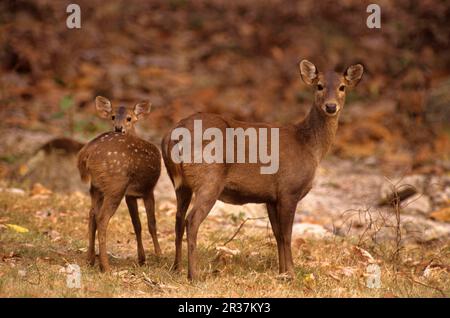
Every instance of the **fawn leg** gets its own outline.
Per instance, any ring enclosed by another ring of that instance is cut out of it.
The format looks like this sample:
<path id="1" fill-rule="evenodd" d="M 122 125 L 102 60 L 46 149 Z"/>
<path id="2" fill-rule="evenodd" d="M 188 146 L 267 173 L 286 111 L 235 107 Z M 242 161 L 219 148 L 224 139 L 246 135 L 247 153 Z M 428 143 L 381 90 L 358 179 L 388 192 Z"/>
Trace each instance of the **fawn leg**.
<path id="1" fill-rule="evenodd" d="M 292 230 L 295 213 L 297 202 L 297 198 L 291 197 L 286 198 L 282 199 L 278 202 L 278 212 L 280 233 L 282 238 L 282 242 L 284 250 L 285 265 L 284 272 L 286 272 L 292 276 L 294 275 L 294 266 L 293 262 L 291 246 Z"/>
<path id="2" fill-rule="evenodd" d="M 145 254 L 142 241 L 141 230 L 141 224 L 139 216 L 137 201 L 137 198 L 135 197 L 130 196 L 126 196 L 126 202 L 132 222 L 133 225 L 137 243 L 138 261 L 139 265 L 143 265 L 145 262 Z"/>
<path id="3" fill-rule="evenodd" d="M 102 194 L 95 187 L 91 186 L 90 190 L 91 200 L 91 208 L 89 212 L 89 218 L 88 235 L 89 239 L 88 240 L 89 244 L 88 245 L 87 260 L 89 265 L 92 266 L 95 264 L 95 238 L 97 229 L 95 215 L 99 213 L 99 210 L 102 204 Z"/>
<path id="4" fill-rule="evenodd" d="M 98 214 L 96 216 L 96 220 L 98 236 L 99 246 L 99 253 L 100 267 L 103 272 L 107 272 L 110 271 L 110 268 L 108 260 L 106 245 L 106 233 L 108 224 L 110 219 L 117 209 L 123 196 L 123 195 L 119 196 L 105 196 L 101 207 Z"/>
<path id="5" fill-rule="evenodd" d="M 177 271 L 181 269 L 182 247 L 182 242 L 184 234 L 185 226 L 185 216 L 192 197 L 192 191 L 188 188 L 182 186 L 176 190 L 177 206 L 176 219 L 175 232 L 176 236 L 175 243 L 176 250 L 175 255 L 175 259 L 172 268 L 173 270 Z"/>
<path id="6" fill-rule="evenodd" d="M 283 243 L 282 236 L 280 232 L 280 226 L 278 220 L 277 209 L 275 204 L 271 203 L 267 203 L 266 205 L 267 207 L 269 218 L 271 224 L 272 230 L 276 240 L 278 252 L 279 266 L 279 273 L 283 273 L 286 271 L 285 260 L 285 255 Z"/>
<path id="7" fill-rule="evenodd" d="M 188 279 L 192 281 L 197 278 L 197 257 L 196 253 L 197 237 L 198 231 L 201 224 L 208 214 L 216 201 L 219 197 L 220 193 L 223 189 L 223 185 L 209 186 L 208 184 L 208 189 L 204 188 L 196 193 L 194 199 L 193 206 L 186 220 L 188 248 Z"/>
<path id="8" fill-rule="evenodd" d="M 148 227 L 150 233 L 153 241 L 155 253 L 157 256 L 161 256 L 161 251 L 158 240 L 157 235 L 157 231 L 155 213 L 155 201 L 154 199 L 153 188 L 148 195 L 144 199 L 144 203 L 146 210 L 147 215 Z"/>

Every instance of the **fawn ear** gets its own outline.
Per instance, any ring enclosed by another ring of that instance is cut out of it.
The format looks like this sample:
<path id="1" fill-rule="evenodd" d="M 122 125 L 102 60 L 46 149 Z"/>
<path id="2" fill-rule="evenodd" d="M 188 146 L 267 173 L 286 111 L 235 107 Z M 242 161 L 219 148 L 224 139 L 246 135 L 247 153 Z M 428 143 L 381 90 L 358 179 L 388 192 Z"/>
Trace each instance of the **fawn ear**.
<path id="1" fill-rule="evenodd" d="M 112 110 L 111 102 L 106 98 L 101 96 L 97 96 L 95 100 L 95 105 L 98 113 L 100 117 L 105 118 L 109 118 L 110 114 L 111 114 Z"/>
<path id="2" fill-rule="evenodd" d="M 139 118 L 141 116 L 149 113 L 151 108 L 151 103 L 148 101 L 141 101 L 135 105 L 134 110 L 135 115 Z"/>
<path id="3" fill-rule="evenodd" d="M 364 70 L 363 66 L 360 64 L 356 64 L 348 67 L 344 73 L 344 77 L 349 87 L 354 87 L 358 84 L 362 77 Z"/>
<path id="4" fill-rule="evenodd" d="M 318 76 L 318 70 L 314 64 L 309 61 L 305 59 L 299 63 L 299 67 L 302 79 L 306 84 L 311 85 L 317 80 Z"/>

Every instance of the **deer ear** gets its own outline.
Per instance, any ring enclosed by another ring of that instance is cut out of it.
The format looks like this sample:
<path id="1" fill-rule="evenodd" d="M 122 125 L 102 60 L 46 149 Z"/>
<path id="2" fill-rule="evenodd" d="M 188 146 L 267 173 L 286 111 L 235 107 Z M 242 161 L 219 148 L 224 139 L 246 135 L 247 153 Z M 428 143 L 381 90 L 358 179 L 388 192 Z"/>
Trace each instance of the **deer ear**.
<path id="1" fill-rule="evenodd" d="M 112 109 L 111 102 L 106 98 L 101 96 L 97 96 L 95 100 L 95 103 L 96 109 L 100 117 L 104 118 L 108 118 L 110 115 L 112 111 Z"/>
<path id="2" fill-rule="evenodd" d="M 135 115 L 139 118 L 141 116 L 150 112 L 151 107 L 151 103 L 148 101 L 141 101 L 135 105 L 134 110 Z"/>
<path id="3" fill-rule="evenodd" d="M 354 87 L 358 84 L 362 77 L 364 70 L 363 66 L 360 64 L 356 64 L 348 67 L 344 73 L 344 77 L 347 82 L 347 86 Z"/>
<path id="4" fill-rule="evenodd" d="M 309 61 L 305 59 L 299 63 L 299 65 L 301 76 L 304 82 L 309 85 L 312 85 L 318 77 L 318 70 L 314 64 Z"/>

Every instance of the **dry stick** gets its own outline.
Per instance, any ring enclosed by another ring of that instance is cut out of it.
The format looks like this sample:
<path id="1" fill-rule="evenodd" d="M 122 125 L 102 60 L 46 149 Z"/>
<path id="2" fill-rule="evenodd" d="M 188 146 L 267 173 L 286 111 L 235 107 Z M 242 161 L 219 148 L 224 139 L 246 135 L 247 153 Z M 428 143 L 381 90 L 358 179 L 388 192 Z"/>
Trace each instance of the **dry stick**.
<path id="1" fill-rule="evenodd" d="M 400 255 L 400 251 L 402 248 L 402 243 L 401 222 L 401 217 L 400 212 L 401 212 L 400 208 L 401 200 L 400 196 L 398 194 L 398 188 L 395 186 L 393 186 L 394 194 L 394 199 L 392 203 L 392 206 L 394 210 L 396 219 L 396 249 L 393 255 L 394 264 L 397 265 Z"/>
<path id="2" fill-rule="evenodd" d="M 390 180 L 386 178 L 391 185 L 391 189 L 392 193 L 389 199 L 386 203 L 390 203 L 391 207 L 393 210 L 395 219 L 393 224 L 389 224 L 386 218 L 381 211 L 377 211 L 382 223 L 378 224 L 373 220 L 372 214 L 370 210 L 372 207 L 362 210 L 358 210 L 352 209 L 344 211 L 342 215 L 348 214 L 349 211 L 351 215 L 342 222 L 342 227 L 350 221 L 350 225 L 347 231 L 347 236 L 349 233 L 353 223 L 350 219 L 352 216 L 352 212 L 358 213 L 360 219 L 362 214 L 366 217 L 366 222 L 369 217 L 369 223 L 361 235 L 359 236 L 358 245 L 363 244 L 365 240 L 364 238 L 373 225 L 375 231 L 372 235 L 372 241 L 376 242 L 373 238 L 380 232 L 382 228 L 392 228 L 395 232 L 395 250 L 391 256 L 391 260 L 395 263 L 393 269 L 397 270 L 396 264 L 399 260 L 400 253 L 403 248 L 402 243 L 404 238 L 402 232 L 401 225 L 403 225 L 401 216 L 402 200 L 403 200 L 411 196 L 412 192 L 417 193 L 417 191 L 411 184 L 398 186 L 401 180 L 395 184 Z M 407 191 L 401 189 L 406 186 Z M 380 204 L 376 205 L 380 207 Z"/>
<path id="3" fill-rule="evenodd" d="M 231 242 L 237 235 L 238 234 L 245 223 L 250 220 L 255 220 L 264 219 L 268 217 L 258 217 L 256 218 L 247 218 L 243 221 L 235 232 L 230 239 L 229 239 L 222 245 L 224 246 Z"/>
<path id="4" fill-rule="evenodd" d="M 429 285 L 416 280 L 414 278 L 402 273 L 400 274 L 402 274 L 408 279 L 412 282 L 422 286 L 425 287 L 438 291 L 443 297 L 447 297 L 443 290 L 435 286 Z"/>

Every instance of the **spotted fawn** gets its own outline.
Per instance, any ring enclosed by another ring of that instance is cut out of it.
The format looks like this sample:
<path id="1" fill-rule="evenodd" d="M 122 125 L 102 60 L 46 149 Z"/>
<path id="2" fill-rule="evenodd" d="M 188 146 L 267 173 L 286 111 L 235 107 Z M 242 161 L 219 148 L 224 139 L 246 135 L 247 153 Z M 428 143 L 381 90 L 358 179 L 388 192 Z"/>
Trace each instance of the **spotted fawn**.
<path id="1" fill-rule="evenodd" d="M 128 207 L 137 240 L 138 261 L 141 265 L 146 261 L 141 234 L 141 224 L 138 211 L 137 198 L 143 198 L 148 221 L 148 228 L 153 240 L 156 255 L 161 255 L 161 250 L 158 242 L 155 215 L 154 188 L 160 175 L 161 165 L 161 154 L 156 146 L 136 136 L 134 126 L 137 121 L 150 111 L 150 103 L 144 101 L 135 105 L 133 109 L 128 109 L 124 106 L 113 107 L 110 101 L 104 97 L 98 96 L 95 101 L 95 106 L 100 117 L 110 119 L 113 125 L 113 131 L 101 134 L 83 147 L 80 151 L 78 157 L 78 167 L 82 180 L 90 183 L 91 208 L 89 214 L 89 243 L 87 259 L 89 264 L 93 266 L 95 262 L 95 235 L 98 234 L 100 269 L 105 272 L 110 270 L 107 254 L 106 243 L 106 233 L 109 220 L 116 211 L 124 196 Z"/>

